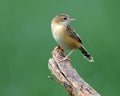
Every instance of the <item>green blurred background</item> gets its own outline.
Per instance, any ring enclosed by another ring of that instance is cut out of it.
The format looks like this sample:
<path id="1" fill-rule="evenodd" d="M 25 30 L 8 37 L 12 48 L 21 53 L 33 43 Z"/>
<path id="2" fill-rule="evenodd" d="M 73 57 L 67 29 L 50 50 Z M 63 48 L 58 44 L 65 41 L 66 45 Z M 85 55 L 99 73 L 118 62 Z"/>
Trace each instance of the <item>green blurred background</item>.
<path id="1" fill-rule="evenodd" d="M 81 53 L 77 49 L 70 57 L 73 65 L 81 76 L 95 89 L 103 96 L 120 96 L 120 53 L 119 55 L 120 45 L 120 1 L 118 0 L 0 0 L 0 96 L 68 96 L 68 93 L 58 84 L 47 78 L 52 75 L 48 69 L 48 60 L 51 56 L 51 52 L 54 48 L 54 47 L 58 45 L 54 40 L 51 34 L 51 30 L 50 26 L 51 20 L 54 17 L 58 14 L 64 13 L 68 14 L 77 19 L 76 21 L 71 23 L 71 24 L 77 32 L 82 38 L 84 44 L 86 48 L 93 56 L 95 60 L 94 64 L 90 63 L 82 57 Z"/>

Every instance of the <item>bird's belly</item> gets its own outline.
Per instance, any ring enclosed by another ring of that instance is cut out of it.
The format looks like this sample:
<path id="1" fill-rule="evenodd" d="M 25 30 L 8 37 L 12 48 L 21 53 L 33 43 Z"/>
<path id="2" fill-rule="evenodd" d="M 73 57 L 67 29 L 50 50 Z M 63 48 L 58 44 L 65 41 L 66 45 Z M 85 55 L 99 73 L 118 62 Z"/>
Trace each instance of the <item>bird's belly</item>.
<path id="1" fill-rule="evenodd" d="M 72 38 L 72 37 L 67 36 L 64 32 L 62 33 L 63 32 L 58 32 L 53 35 L 53 36 L 55 40 L 59 43 L 59 45 L 65 48 L 74 49 L 78 48 L 80 45 L 80 43 Z"/>
<path id="2" fill-rule="evenodd" d="M 59 45 L 65 48 L 68 48 L 65 38 L 59 35 L 53 35 L 54 38 Z"/>

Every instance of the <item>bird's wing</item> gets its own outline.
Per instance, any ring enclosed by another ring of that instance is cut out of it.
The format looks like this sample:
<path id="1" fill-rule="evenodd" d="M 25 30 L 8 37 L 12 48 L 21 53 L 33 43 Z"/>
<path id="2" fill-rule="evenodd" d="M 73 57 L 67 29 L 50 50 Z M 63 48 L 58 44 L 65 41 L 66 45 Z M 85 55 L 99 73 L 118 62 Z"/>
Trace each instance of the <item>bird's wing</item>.
<path id="1" fill-rule="evenodd" d="M 81 43 L 83 43 L 79 35 L 72 29 L 70 25 L 68 25 L 66 29 L 65 33 L 69 36 Z"/>

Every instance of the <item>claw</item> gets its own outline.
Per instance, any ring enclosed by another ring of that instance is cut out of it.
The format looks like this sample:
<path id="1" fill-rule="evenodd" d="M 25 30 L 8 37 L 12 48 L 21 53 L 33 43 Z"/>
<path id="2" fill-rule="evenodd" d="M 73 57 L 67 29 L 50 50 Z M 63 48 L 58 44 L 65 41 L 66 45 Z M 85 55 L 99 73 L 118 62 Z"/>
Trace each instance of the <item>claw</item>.
<path id="1" fill-rule="evenodd" d="M 66 56 L 67 57 L 62 58 L 64 59 L 59 60 L 59 63 L 66 60 L 69 61 L 71 60 Z"/>

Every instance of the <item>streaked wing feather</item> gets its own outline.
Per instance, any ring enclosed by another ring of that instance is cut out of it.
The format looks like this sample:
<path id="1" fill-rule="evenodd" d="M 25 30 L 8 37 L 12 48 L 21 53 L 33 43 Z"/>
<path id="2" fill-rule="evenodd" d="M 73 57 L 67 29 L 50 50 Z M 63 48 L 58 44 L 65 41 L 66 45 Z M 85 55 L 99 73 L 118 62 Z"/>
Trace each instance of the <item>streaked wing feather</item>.
<path id="1" fill-rule="evenodd" d="M 66 32 L 66 34 L 76 40 L 81 43 L 83 43 L 82 40 L 81 40 L 79 35 L 72 29 L 70 25 L 68 25 L 65 32 Z"/>

